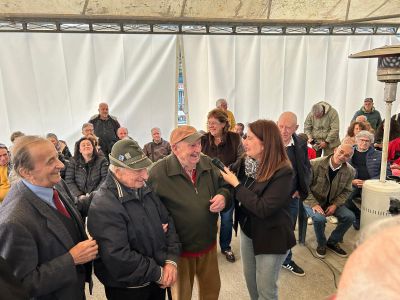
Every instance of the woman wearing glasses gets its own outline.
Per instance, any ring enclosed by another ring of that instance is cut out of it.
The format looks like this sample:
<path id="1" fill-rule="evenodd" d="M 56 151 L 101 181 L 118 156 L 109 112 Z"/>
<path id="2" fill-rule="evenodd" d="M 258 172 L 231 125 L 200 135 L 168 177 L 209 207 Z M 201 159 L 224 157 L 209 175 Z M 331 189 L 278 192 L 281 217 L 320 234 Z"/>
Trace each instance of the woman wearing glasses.
<path id="1" fill-rule="evenodd" d="M 239 162 L 243 151 L 242 139 L 237 133 L 229 131 L 230 126 L 226 112 L 220 109 L 214 109 L 208 113 L 207 120 L 208 133 L 203 136 L 201 140 L 202 148 L 202 152 L 212 158 L 218 158 L 224 165 L 229 166 Z M 232 236 L 233 214 L 234 204 L 233 201 L 230 209 L 221 213 L 220 242 L 221 251 L 225 256 L 228 262 L 235 262 L 235 257 L 230 245 L 231 243 Z"/>

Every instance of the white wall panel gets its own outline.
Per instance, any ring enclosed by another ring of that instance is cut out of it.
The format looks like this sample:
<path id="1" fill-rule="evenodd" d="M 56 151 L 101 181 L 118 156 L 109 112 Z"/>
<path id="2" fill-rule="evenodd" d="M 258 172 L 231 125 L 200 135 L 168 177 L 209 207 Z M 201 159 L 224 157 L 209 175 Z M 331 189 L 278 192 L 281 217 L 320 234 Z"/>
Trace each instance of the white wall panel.
<path id="1" fill-rule="evenodd" d="M 0 33 L 0 64 L 1 68 L 0 81 L 0 141 L 10 145 L 9 139 L 11 132 L 19 130 L 29 134 L 44 135 L 49 132 L 57 134 L 60 139 L 66 139 L 71 148 L 80 135 L 82 124 L 88 121 L 91 116 L 97 113 L 98 104 L 103 101 L 109 104 L 111 114 L 117 117 L 121 124 L 127 127 L 130 135 L 142 144 L 151 140 L 150 128 L 157 126 L 164 129 L 164 137 L 169 138 L 169 133 L 175 127 L 176 36 L 166 35 L 65 34 L 43 33 Z"/>
<path id="2" fill-rule="evenodd" d="M 348 56 L 352 53 L 389 44 L 399 44 L 400 40 L 394 36 L 185 36 L 183 40 L 185 49 L 186 63 L 189 67 L 186 74 L 187 84 L 187 98 L 190 108 L 195 102 L 196 110 L 189 110 L 191 124 L 202 129 L 206 121 L 207 112 L 215 107 L 215 100 L 220 97 L 227 98 L 229 109 L 233 111 L 237 121 L 247 123 L 260 118 L 277 119 L 282 112 L 289 110 L 297 114 L 300 127 L 299 131 L 303 131 L 303 123 L 313 104 L 322 100 L 328 101 L 339 112 L 341 121 L 340 134 L 344 136 L 354 112 L 360 108 L 365 97 L 371 97 L 375 99 L 377 109 L 384 113 L 383 84 L 377 81 L 376 76 L 377 59 L 349 59 Z M 204 99 L 205 92 L 200 100 L 198 91 L 208 90 L 209 99 Z"/>

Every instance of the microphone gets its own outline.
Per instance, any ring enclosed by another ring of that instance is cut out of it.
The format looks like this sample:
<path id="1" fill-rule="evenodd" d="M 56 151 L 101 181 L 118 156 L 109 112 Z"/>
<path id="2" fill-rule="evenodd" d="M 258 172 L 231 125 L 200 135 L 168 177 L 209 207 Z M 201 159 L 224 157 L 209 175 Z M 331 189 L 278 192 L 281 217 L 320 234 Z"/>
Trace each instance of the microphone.
<path id="1" fill-rule="evenodd" d="M 213 158 L 215 159 L 211 159 L 213 160 L 211 161 L 213 165 L 215 165 L 217 168 L 226 173 L 224 169 L 225 165 L 217 158 Z"/>

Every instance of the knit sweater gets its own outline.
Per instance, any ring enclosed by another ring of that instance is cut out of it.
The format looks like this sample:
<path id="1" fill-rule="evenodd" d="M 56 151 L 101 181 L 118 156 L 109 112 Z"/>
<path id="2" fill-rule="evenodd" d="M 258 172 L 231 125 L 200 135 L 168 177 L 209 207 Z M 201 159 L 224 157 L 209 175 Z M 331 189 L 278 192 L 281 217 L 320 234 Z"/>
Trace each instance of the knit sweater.
<path id="1" fill-rule="evenodd" d="M 2 202 L 8 192 L 10 188 L 10 184 L 8 178 L 8 167 L 6 166 L 0 166 L 0 202 Z"/>

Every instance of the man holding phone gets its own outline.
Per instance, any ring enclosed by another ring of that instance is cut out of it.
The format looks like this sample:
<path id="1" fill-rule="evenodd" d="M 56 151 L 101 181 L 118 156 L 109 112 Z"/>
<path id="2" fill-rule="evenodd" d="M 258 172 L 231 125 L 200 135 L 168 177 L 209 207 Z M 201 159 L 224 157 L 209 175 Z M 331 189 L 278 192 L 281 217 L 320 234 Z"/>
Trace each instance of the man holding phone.
<path id="1" fill-rule="evenodd" d="M 327 248 L 339 256 L 346 257 L 349 255 L 338 245 L 342 241 L 344 235 L 351 226 L 355 218 L 354 214 L 344 205 L 352 190 L 352 181 L 355 175 L 355 170 L 348 162 L 351 158 L 353 154 L 353 146 L 346 144 L 342 144 L 334 150 L 334 154 L 328 156 L 315 159 L 311 161 L 312 175 L 310 187 L 310 192 L 304 203 L 304 207 L 309 217 L 312 217 L 315 232 L 318 244 L 316 251 L 317 256 L 321 258 L 325 257 Z M 333 215 L 338 218 L 338 225 L 327 240 L 325 236 L 326 217 Z"/>

